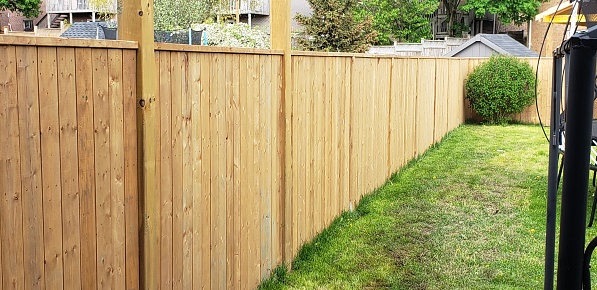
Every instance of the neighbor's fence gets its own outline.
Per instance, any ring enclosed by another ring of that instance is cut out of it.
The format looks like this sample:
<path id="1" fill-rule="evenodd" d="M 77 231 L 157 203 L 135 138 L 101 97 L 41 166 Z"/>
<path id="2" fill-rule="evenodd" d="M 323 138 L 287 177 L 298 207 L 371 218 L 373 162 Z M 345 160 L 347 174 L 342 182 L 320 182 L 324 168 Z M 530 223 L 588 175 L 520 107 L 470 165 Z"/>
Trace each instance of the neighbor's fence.
<path id="1" fill-rule="evenodd" d="M 156 143 L 159 243 L 158 254 L 160 288 L 169 289 L 252 289 L 280 263 L 288 250 L 294 257 L 300 246 L 326 227 L 340 212 L 354 208 L 362 196 L 383 184 L 388 177 L 464 121 L 463 81 L 477 60 L 453 59 L 375 57 L 357 54 L 294 53 L 292 63 L 291 112 L 284 111 L 282 51 L 197 47 L 158 43 L 155 56 L 158 72 Z M 0 37 L 0 69 L 8 73 L 0 75 L 0 146 L 8 150 L 0 150 L 0 278 L 3 289 L 47 288 L 88 289 L 93 288 L 134 289 L 139 287 L 139 252 L 138 225 L 137 141 L 135 109 L 135 44 L 123 42 L 85 41 Z M 284 135 L 287 114 L 291 114 L 290 135 Z M 292 152 L 284 154 L 286 142 L 290 142 Z M 290 159 L 291 168 L 285 168 L 284 159 Z M 287 241 L 283 232 L 288 228 L 291 233 Z"/>

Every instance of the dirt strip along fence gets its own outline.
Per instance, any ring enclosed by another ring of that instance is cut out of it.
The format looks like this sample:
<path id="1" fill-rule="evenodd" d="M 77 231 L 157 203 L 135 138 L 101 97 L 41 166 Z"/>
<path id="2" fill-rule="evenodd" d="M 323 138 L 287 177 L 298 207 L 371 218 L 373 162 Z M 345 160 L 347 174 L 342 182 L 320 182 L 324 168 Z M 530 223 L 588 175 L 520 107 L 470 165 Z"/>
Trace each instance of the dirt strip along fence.
<path id="1" fill-rule="evenodd" d="M 158 88 L 155 143 L 158 179 L 159 285 L 163 289 L 253 289 L 277 266 L 295 256 L 301 245 L 310 240 L 344 211 L 354 209 L 361 197 L 382 185 L 388 177 L 465 121 L 467 110 L 463 97 L 465 76 L 479 60 L 455 59 L 375 57 L 357 54 L 293 53 L 292 62 L 291 112 L 284 111 L 282 55 L 280 51 L 193 47 L 184 45 L 157 44 L 155 56 Z M 136 289 L 140 286 L 139 245 L 140 221 L 139 213 L 138 152 L 136 121 L 136 43 L 39 39 L 29 41 L 5 36 L 0 37 L 0 193 L 0 283 L 2 289 Z M 551 69 L 540 72 L 550 85 Z M 289 113 L 291 136 L 284 136 Z M 286 142 L 291 142 L 291 154 L 284 156 Z M 284 158 L 290 158 L 291 170 L 285 168 Z"/>

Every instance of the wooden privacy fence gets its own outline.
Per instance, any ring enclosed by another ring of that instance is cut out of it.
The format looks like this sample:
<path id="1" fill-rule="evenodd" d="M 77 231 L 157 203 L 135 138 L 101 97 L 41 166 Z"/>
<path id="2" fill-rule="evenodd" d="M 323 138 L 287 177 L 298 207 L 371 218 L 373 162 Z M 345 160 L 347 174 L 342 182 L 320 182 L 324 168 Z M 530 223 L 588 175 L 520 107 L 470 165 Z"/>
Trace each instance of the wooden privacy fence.
<path id="1" fill-rule="evenodd" d="M 135 108 L 136 43 L 116 42 L 106 46 L 103 42 L 69 41 L 67 47 L 57 45 L 57 41 L 33 40 L 34 45 L 0 45 L 0 268 L 1 289 L 131 289 L 138 285 L 138 233 L 137 156 Z M 5 39 L 18 43 L 32 40 L 13 37 Z"/>
<path id="2" fill-rule="evenodd" d="M 158 209 L 156 219 L 159 246 L 155 251 L 158 286 L 163 289 L 252 289 L 286 259 L 292 259 L 302 244 L 310 240 L 344 210 L 353 209 L 363 195 L 382 185 L 390 175 L 464 121 L 466 109 L 463 98 L 464 77 L 479 60 L 375 57 L 353 54 L 293 53 L 290 106 L 283 102 L 284 81 L 283 55 L 280 51 L 207 48 L 157 43 L 155 55 L 158 88 L 155 135 Z M 0 36 L 0 72 L 0 106 L 0 281 L 3 289 L 135 289 L 144 284 L 138 258 L 143 249 L 138 233 L 143 233 L 139 214 L 138 151 L 135 109 L 136 43 L 39 39 L 29 40 Z M 284 136 L 290 119 L 290 136 Z M 288 141 L 292 151 L 284 153 Z M 542 90 L 540 103 L 548 94 Z M 550 77 L 550 69 L 540 73 Z"/>

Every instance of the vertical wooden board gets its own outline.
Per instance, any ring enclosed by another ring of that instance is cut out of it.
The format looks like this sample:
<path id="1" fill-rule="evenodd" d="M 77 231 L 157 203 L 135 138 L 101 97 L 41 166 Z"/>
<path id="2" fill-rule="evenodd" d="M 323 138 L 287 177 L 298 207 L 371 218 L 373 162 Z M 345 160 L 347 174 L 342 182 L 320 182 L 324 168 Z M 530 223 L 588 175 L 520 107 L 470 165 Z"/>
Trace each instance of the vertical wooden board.
<path id="1" fill-rule="evenodd" d="M 450 72 L 449 69 L 449 63 L 448 59 L 436 59 L 435 80 L 435 107 L 434 142 L 439 142 L 447 132 L 448 124 L 448 97 L 449 87 L 448 80 Z"/>
<path id="2" fill-rule="evenodd" d="M 201 91 L 203 88 L 203 79 L 201 73 L 200 53 L 189 53 L 189 67 L 192 107 L 190 124 L 192 137 L 192 177 L 193 181 L 192 202 L 193 209 L 192 220 L 192 276 L 192 287 L 200 288 L 201 266 L 201 226 L 202 228 L 200 209 L 201 211 L 202 177 L 202 160 L 201 123 L 201 107 L 203 104 L 201 97 Z"/>
<path id="3" fill-rule="evenodd" d="M 94 118 L 95 148 L 96 198 L 96 214 L 97 224 L 96 228 L 97 244 L 97 264 L 98 288 L 105 289 L 111 288 L 113 284 L 113 274 L 112 270 L 114 265 L 112 235 L 111 188 L 110 161 L 111 157 L 110 148 L 110 133 L 111 129 L 110 116 L 109 82 L 108 75 L 108 53 L 106 49 L 94 49 L 92 52 L 93 66 Z"/>
<path id="4" fill-rule="evenodd" d="M 340 69 L 339 68 L 341 59 L 340 57 L 336 57 L 330 60 L 331 86 L 329 97 L 330 107 L 329 115 L 330 123 L 330 137 L 328 151 L 330 156 L 328 161 L 329 171 L 329 176 L 326 182 L 329 184 L 330 204 L 330 213 L 329 222 L 333 221 L 333 218 L 339 214 L 339 183 L 341 182 L 341 178 L 339 174 L 340 162 L 339 158 L 340 142 L 340 125 L 339 112 L 342 95 L 341 92 Z"/>
<path id="5" fill-rule="evenodd" d="M 293 107 L 293 141 L 293 163 L 295 164 L 293 172 L 292 201 L 292 214 L 293 218 L 292 225 L 293 229 L 292 234 L 292 238 L 293 258 L 298 250 L 300 242 L 299 235 L 302 234 L 301 228 L 303 224 L 303 207 L 305 180 L 304 181 L 305 166 L 304 149 L 305 145 L 303 141 L 306 136 L 302 134 L 305 126 L 304 121 L 305 119 L 303 111 L 305 97 L 302 90 L 304 78 L 299 78 L 298 75 L 303 73 L 303 66 L 300 64 L 304 61 L 302 56 L 293 57 L 293 69 L 292 73 L 293 81 L 293 93 L 292 97 Z"/>
<path id="6" fill-rule="evenodd" d="M 233 217 L 234 221 L 233 238 L 233 265 L 231 270 L 232 280 L 231 286 L 234 288 L 240 288 L 241 272 L 241 265 L 240 261 L 241 253 L 241 243 L 242 245 L 241 234 L 242 221 L 241 212 L 242 206 L 241 199 L 242 189 L 241 176 L 241 110 L 240 112 L 241 77 L 240 73 L 241 69 L 241 55 L 234 55 L 232 61 L 233 65 L 232 82 L 232 131 L 228 134 L 232 133 L 233 153 L 233 192 L 234 200 Z"/>
<path id="7" fill-rule="evenodd" d="M 316 105 L 318 78 L 314 76 L 317 75 L 318 71 L 316 57 L 308 57 L 308 64 L 311 71 L 309 72 L 311 84 L 308 86 L 312 90 L 307 89 L 308 95 L 307 99 L 308 101 L 306 109 L 308 118 L 307 129 L 308 127 L 310 132 L 306 133 L 309 138 L 306 140 L 307 144 L 307 173 L 306 177 L 307 189 L 305 202 L 306 228 L 304 243 L 310 240 L 313 236 L 316 221 L 314 219 L 314 213 L 316 205 L 315 193 L 316 177 L 315 171 L 316 172 L 315 164 L 318 135 Z"/>
<path id="8" fill-rule="evenodd" d="M 343 177 L 340 190 L 341 192 L 341 210 L 349 210 L 350 183 L 351 179 L 350 175 L 351 169 L 350 159 L 351 145 L 350 140 L 351 129 L 350 124 L 352 117 L 351 112 L 352 92 L 351 88 L 352 84 L 351 77 L 352 79 L 352 62 L 350 58 L 344 58 L 342 62 L 342 71 L 341 75 L 342 79 L 342 91 L 341 112 L 340 117 L 342 121 L 341 126 L 341 161 L 341 173 Z"/>
<path id="9" fill-rule="evenodd" d="M 248 107 L 249 97 L 248 88 L 250 81 L 250 77 L 249 62 L 252 62 L 252 56 L 246 55 L 241 55 L 239 60 L 240 70 L 239 88 L 240 134 L 240 175 L 241 193 L 240 200 L 241 230 L 239 238 L 240 240 L 240 282 L 239 289 L 248 289 L 248 276 L 251 266 L 249 262 L 250 258 L 249 251 L 249 237 L 251 229 L 250 224 L 250 220 L 251 210 L 249 205 L 252 201 L 250 197 L 250 176 L 252 173 L 249 169 L 250 162 L 249 157 L 252 153 L 250 134 L 252 128 L 249 124 L 252 112 L 249 112 Z"/>
<path id="10" fill-rule="evenodd" d="M 313 239 L 318 232 L 322 229 L 322 208 L 323 192 L 322 188 L 323 170 L 323 145 L 324 125 L 323 114 L 324 110 L 323 106 L 324 92 L 324 61 L 323 57 L 317 57 L 313 59 L 315 66 L 315 74 L 316 76 L 315 81 L 313 102 L 315 145 L 313 152 L 313 163 L 314 165 L 311 172 L 313 181 L 313 209 L 312 211 L 314 227 L 310 233 L 309 240 Z"/>
<path id="11" fill-rule="evenodd" d="M 418 62 L 417 87 L 418 94 L 416 112 L 417 147 L 417 155 L 422 155 L 425 151 L 433 142 L 433 135 L 434 113 L 433 109 L 434 105 L 434 95 L 433 88 L 428 85 L 434 83 L 435 72 L 434 60 L 428 59 L 419 59 Z"/>
<path id="12" fill-rule="evenodd" d="M 192 120 L 192 80 L 189 69 L 189 52 L 180 53 L 179 63 L 181 66 L 181 119 L 182 171 L 182 231 L 182 289 L 188 289 L 192 288 L 192 271 L 193 265 L 192 254 L 193 234 L 192 236 L 193 226 L 193 167 Z"/>
<path id="13" fill-rule="evenodd" d="M 212 224 L 211 231 L 211 267 L 212 271 L 211 280 L 211 289 L 222 289 L 226 287 L 226 150 L 225 135 L 226 131 L 225 114 L 225 59 L 223 55 L 214 53 L 213 57 L 211 71 L 214 78 L 213 85 L 211 89 L 210 106 L 212 122 L 210 123 L 212 156 L 211 175 L 211 220 Z"/>
<path id="14" fill-rule="evenodd" d="M 81 288 L 80 263 L 80 235 L 79 210 L 78 165 L 77 134 L 77 113 L 75 77 L 75 53 L 74 48 L 57 48 L 58 85 L 59 97 L 60 149 L 61 162 L 60 166 L 61 172 L 63 241 L 64 287 L 76 289 Z"/>
<path id="15" fill-rule="evenodd" d="M 261 65 L 259 55 L 253 55 L 253 59 L 250 102 L 252 103 L 252 111 L 253 121 L 252 125 L 253 139 L 253 163 L 252 167 L 253 177 L 251 183 L 253 196 L 253 200 L 252 206 L 254 210 L 252 217 L 252 227 L 251 238 L 249 242 L 252 246 L 251 256 L 250 258 L 252 271 L 249 275 L 249 288 L 255 288 L 260 281 L 261 265 L 261 249 L 260 245 L 261 227 L 261 185 L 260 181 L 261 171 L 261 135 L 260 103 L 261 93 L 260 89 L 261 73 Z"/>
<path id="16" fill-rule="evenodd" d="M 77 48 L 75 52 L 76 66 L 77 120 L 78 143 L 79 185 L 79 192 L 80 206 L 79 210 L 80 218 L 81 258 L 81 269 L 82 289 L 93 289 L 97 287 L 97 267 L 96 210 L 95 167 L 94 101 L 93 88 L 93 68 L 92 49 L 86 48 Z"/>
<path id="17" fill-rule="evenodd" d="M 406 61 L 403 59 L 393 59 L 393 75 L 391 83 L 392 87 L 392 96 L 391 94 L 392 101 L 390 121 L 392 125 L 392 135 L 391 144 L 393 145 L 392 154 L 393 164 L 392 171 L 396 172 L 406 163 L 405 152 L 406 139 L 405 136 L 405 113 L 406 83 L 405 79 L 406 71 Z"/>
<path id="18" fill-rule="evenodd" d="M 24 281 L 24 289 L 44 289 L 44 259 L 42 193 L 41 166 L 41 154 L 39 112 L 38 85 L 30 85 L 38 82 L 37 59 L 37 47 L 19 47 L 16 51 L 17 62 L 18 106 L 20 139 L 21 177 L 22 181 L 23 225 L 23 237 L 30 237 L 23 239 Z M 0 258 L 0 282 L 2 279 L 1 260 Z"/>
<path id="19" fill-rule="evenodd" d="M 299 184 L 299 209 L 298 224 L 299 228 L 297 250 L 299 249 L 306 240 L 307 231 L 309 222 L 307 208 L 308 202 L 310 205 L 310 175 L 311 140 L 312 136 L 311 131 L 311 108 L 310 106 L 312 97 L 308 88 L 312 87 L 311 66 L 308 57 L 302 57 L 299 64 L 304 75 L 308 76 L 301 81 L 300 92 L 300 111 L 299 115 L 303 119 L 299 121 L 299 134 L 300 138 L 299 145 L 300 149 L 301 174 L 299 178 L 303 185 Z"/>
<path id="20" fill-rule="evenodd" d="M 159 120 L 158 124 L 159 148 L 158 170 L 157 171 L 159 175 L 160 209 L 161 214 L 160 219 L 160 275 L 161 289 L 173 289 L 173 283 L 173 202 L 172 149 L 172 84 L 171 80 L 173 67 L 171 64 L 171 52 L 159 51 L 159 101 L 158 112 Z"/>
<path id="21" fill-rule="evenodd" d="M 161 76 L 160 65 L 160 51 L 154 51 L 154 58 L 156 71 L 155 76 L 155 83 L 156 81 L 155 91 L 158 105 L 155 107 L 154 138 L 155 138 L 153 144 L 155 147 L 154 151 L 155 161 L 155 175 L 162 177 L 162 169 L 161 162 L 162 158 L 161 145 L 161 131 L 162 129 L 161 124 L 162 102 L 161 97 L 162 83 L 161 78 L 166 76 Z M 162 191 L 161 193 L 162 183 L 161 178 L 155 178 L 155 185 L 157 197 L 156 200 L 157 205 L 156 212 L 159 212 L 155 225 L 160 228 L 156 236 L 158 248 L 154 249 L 157 251 L 157 263 L 156 268 L 159 275 L 158 279 L 160 290 L 164 284 L 163 289 L 167 289 L 166 285 L 171 285 L 171 279 L 169 284 L 161 279 L 168 274 L 168 269 L 164 269 L 162 266 L 163 262 L 162 243 L 164 230 L 162 226 L 162 222 L 164 218 L 162 214 L 162 209 L 163 205 L 162 200 Z M 138 152 L 139 160 L 143 159 L 142 149 Z M 143 236 L 142 240 L 146 240 L 145 236 Z M 140 144 L 146 141 L 139 141 Z M 144 284 L 146 279 L 142 279 Z M 144 181 L 140 181 L 140 183 L 144 183 Z M 145 247 L 141 250 L 145 251 Z M 139 116 L 140 119 L 144 117 Z M 170 265 L 170 272 L 171 270 L 171 263 Z"/>
<path id="22" fill-rule="evenodd" d="M 123 50 L 123 91 L 124 137 L 124 169 L 125 227 L 125 268 L 126 282 L 125 289 L 140 289 L 139 274 L 139 218 L 138 175 L 137 152 L 136 105 L 136 50 Z"/>
<path id="23" fill-rule="evenodd" d="M 403 101 L 404 105 L 403 109 L 401 111 L 404 115 L 405 132 L 404 134 L 405 149 L 404 151 L 405 157 L 404 159 L 406 163 L 417 155 L 416 142 L 416 137 L 417 133 L 414 126 L 416 114 L 417 92 L 417 64 L 418 60 L 413 58 L 405 59 L 405 69 L 404 82 L 406 88 Z"/>
<path id="24" fill-rule="evenodd" d="M 357 178 L 358 174 L 357 169 L 357 156 L 358 152 L 356 139 L 357 127 L 356 116 L 357 111 L 356 109 L 358 92 L 356 89 L 356 84 L 358 80 L 356 68 L 356 58 L 352 57 L 348 65 L 347 65 L 350 69 L 350 86 L 347 87 L 350 89 L 349 112 L 350 118 L 348 118 L 349 140 L 349 151 L 346 155 L 349 159 L 349 191 L 348 199 L 346 200 L 349 210 L 352 210 L 352 200 L 353 194 L 357 189 Z"/>
<path id="25" fill-rule="evenodd" d="M 210 54 L 200 54 L 201 70 L 201 105 L 200 112 L 201 116 L 200 120 L 201 130 L 201 165 L 202 175 L 200 184 L 201 188 L 200 223 L 193 226 L 200 227 L 200 250 L 201 254 L 200 261 L 198 265 L 200 275 L 195 283 L 198 287 L 209 288 L 211 281 L 211 235 L 211 172 L 211 141 L 210 129 L 212 121 L 210 117 L 211 105 L 211 84 L 212 86 L 211 71 L 212 60 Z"/>
<path id="26" fill-rule="evenodd" d="M 381 133 L 382 145 L 379 162 L 378 173 L 379 173 L 376 188 L 383 185 L 383 184 L 391 174 L 391 167 L 389 161 L 390 120 L 389 117 L 391 108 L 390 104 L 391 84 L 393 76 L 392 65 L 392 59 L 381 59 L 382 68 L 381 73 L 382 80 L 381 85 L 381 97 L 378 103 L 378 110 L 381 114 L 381 122 L 379 122 L 379 129 Z"/>
<path id="27" fill-rule="evenodd" d="M 59 289 L 63 288 L 62 230 L 60 170 L 56 169 L 60 167 L 60 152 L 58 106 L 58 96 L 56 48 L 46 47 L 38 47 L 38 54 L 39 92 L 41 139 L 42 167 L 43 197 L 44 225 L 45 267 L 46 289 Z"/>
<path id="28" fill-rule="evenodd" d="M 389 144 L 388 153 L 388 176 L 395 172 L 399 162 L 397 161 L 401 153 L 396 150 L 397 134 L 399 134 L 396 119 L 400 116 L 396 113 L 398 105 L 397 103 L 398 99 L 397 97 L 398 93 L 397 90 L 401 89 L 400 82 L 401 75 L 398 67 L 400 59 L 393 58 L 391 61 L 391 65 L 390 92 L 388 102 L 389 117 L 388 120 L 388 140 Z"/>
<path id="29" fill-rule="evenodd" d="M 283 180 L 285 167 L 284 160 L 287 158 L 292 158 L 292 152 L 290 156 L 284 156 L 285 152 L 285 142 L 290 139 L 283 140 L 286 129 L 285 102 L 291 102 L 292 96 L 286 96 L 285 100 L 282 99 L 284 91 L 284 76 L 283 59 L 279 56 L 272 56 L 272 83 L 271 87 L 272 95 L 272 111 L 272 160 L 272 193 L 273 197 L 272 216 L 272 261 L 273 267 L 279 265 L 283 262 L 284 248 L 284 227 L 286 203 L 283 185 L 287 182 Z M 290 193 L 292 189 L 292 184 L 290 184 L 288 190 Z M 297 163 L 290 163 L 294 166 Z"/>
<path id="30" fill-rule="evenodd" d="M 3 270 L 1 285 L 3 289 L 22 289 L 25 285 L 24 277 L 23 244 L 23 210 L 21 185 L 22 181 L 20 169 L 21 165 L 19 139 L 20 139 L 17 88 L 17 62 L 15 46 L 0 46 L 0 69 L 3 73 L 0 77 L 0 127 L 2 139 L 0 143 L 2 147 L 0 155 L 0 166 L 2 173 L 0 173 L 0 226 L 1 261 Z M 57 118 L 57 107 L 56 111 L 51 113 L 56 114 L 53 118 Z M 54 194 L 61 194 L 58 189 Z M 59 189 L 59 180 L 56 185 Z M 55 144 L 56 149 L 59 144 Z M 59 129 L 55 126 L 54 130 Z"/>
<path id="31" fill-rule="evenodd" d="M 109 49 L 108 54 L 108 92 L 110 107 L 110 138 L 110 182 L 111 242 L 113 250 L 113 265 L 111 271 L 112 279 L 110 289 L 124 289 L 126 285 L 125 268 L 125 211 L 124 188 L 124 118 L 123 87 L 122 83 L 123 75 L 123 59 L 122 50 L 116 49 Z"/>
<path id="32" fill-rule="evenodd" d="M 368 113 L 367 108 L 368 95 L 369 91 L 366 85 L 369 79 L 366 79 L 365 72 L 368 68 L 366 59 L 362 58 L 360 61 L 360 68 L 361 68 L 358 86 L 357 88 L 360 99 L 358 103 L 359 119 L 358 117 L 359 127 L 358 139 L 359 147 L 359 157 L 358 161 L 359 167 L 358 189 L 354 198 L 354 206 L 357 206 L 363 193 L 366 189 L 367 175 L 367 167 L 366 163 L 369 159 L 367 157 L 369 153 L 366 147 L 366 137 L 369 133 L 367 130 L 369 126 L 367 122 Z"/>
<path id="33" fill-rule="evenodd" d="M 333 58 L 326 56 L 324 66 L 324 93 L 323 106 L 324 112 L 323 123 L 324 127 L 323 148 L 324 153 L 322 157 L 323 163 L 323 188 L 322 192 L 323 196 L 322 206 L 323 218 L 323 228 L 327 227 L 327 226 L 331 220 L 333 209 L 332 194 L 330 191 L 331 187 L 330 183 L 331 165 L 331 156 L 332 158 L 331 146 L 333 142 L 331 129 L 332 118 L 331 113 L 331 98 L 333 83 L 332 77 L 333 69 Z"/>
<path id="34" fill-rule="evenodd" d="M 460 123 L 460 117 L 462 113 L 462 107 L 458 107 L 461 103 L 460 99 L 464 97 L 460 90 L 459 91 L 460 86 L 459 82 L 464 81 L 461 78 L 459 70 L 460 70 L 460 59 L 450 59 L 448 62 L 448 77 L 447 84 L 448 82 L 447 107 L 447 131 L 450 131 L 456 128 Z"/>
<path id="35" fill-rule="evenodd" d="M 225 243 L 226 255 L 224 258 L 226 262 L 225 268 L 226 286 L 227 290 L 233 288 L 234 264 L 234 241 L 235 237 L 234 228 L 234 209 L 236 196 L 234 194 L 234 143 L 234 109 L 233 96 L 234 92 L 233 75 L 233 68 L 234 62 L 232 54 L 226 54 L 223 58 L 225 65 L 225 97 L 224 101 L 225 127 L 224 125 L 225 135 L 225 154 L 226 158 L 225 165 L 225 187 L 226 199 L 225 214 L 226 224 Z"/>
<path id="36" fill-rule="evenodd" d="M 271 252 L 272 232 L 271 216 L 272 202 L 271 179 L 271 122 L 272 124 L 271 115 L 271 56 L 263 55 L 259 57 L 260 59 L 260 80 L 259 118 L 260 162 L 259 160 L 260 174 L 259 180 L 261 199 L 261 215 L 260 219 L 261 225 L 261 254 L 260 258 L 261 262 L 261 267 L 260 280 L 265 279 L 271 273 Z"/>
<path id="37" fill-rule="evenodd" d="M 183 197 L 183 159 L 182 110 L 183 62 L 182 52 L 171 52 L 171 90 L 172 102 L 171 106 L 172 130 L 172 183 L 173 221 L 172 238 L 173 250 L 172 255 L 173 263 L 172 267 L 173 271 L 173 289 L 183 289 Z"/>
<path id="38" fill-rule="evenodd" d="M 465 81 L 464 81 L 468 75 L 470 71 L 470 62 L 467 60 L 463 60 L 461 63 L 460 70 L 460 74 L 463 81 L 460 83 L 461 87 L 461 91 L 463 95 L 463 109 L 462 122 L 464 122 L 469 115 L 467 115 L 470 110 L 468 103 L 465 99 L 466 94 Z"/>

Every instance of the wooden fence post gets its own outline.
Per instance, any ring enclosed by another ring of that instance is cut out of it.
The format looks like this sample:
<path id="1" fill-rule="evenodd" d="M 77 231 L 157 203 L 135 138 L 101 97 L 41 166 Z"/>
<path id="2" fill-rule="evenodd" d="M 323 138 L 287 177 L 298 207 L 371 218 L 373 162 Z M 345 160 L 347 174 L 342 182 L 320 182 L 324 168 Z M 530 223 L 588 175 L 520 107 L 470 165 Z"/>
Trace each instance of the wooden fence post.
<path id="1" fill-rule="evenodd" d="M 160 273 L 159 252 L 159 192 L 157 188 L 156 163 L 156 114 L 158 103 L 156 99 L 157 93 L 157 81 L 155 58 L 153 0 L 128 0 L 123 2 L 122 15 L 119 19 L 119 38 L 125 40 L 138 41 L 137 64 L 137 138 L 138 142 L 139 182 L 140 228 L 139 233 L 140 254 L 140 288 L 145 289 L 158 289 Z"/>
<path id="2" fill-rule="evenodd" d="M 284 231 L 283 252 L 283 259 L 288 266 L 293 259 L 292 238 L 293 219 L 292 204 L 292 120 L 291 118 L 292 106 L 291 94 L 292 88 L 292 80 L 291 69 L 292 65 L 291 44 L 291 9 L 290 0 L 277 0 L 272 2 L 271 10 L 271 45 L 272 49 L 279 49 L 284 51 L 283 62 L 283 84 L 281 104 L 284 111 L 280 112 L 279 124 L 278 128 L 284 128 L 280 140 L 284 146 L 284 152 L 282 158 L 284 166 L 282 186 L 284 205 L 283 209 L 284 214 L 282 223 Z"/>

